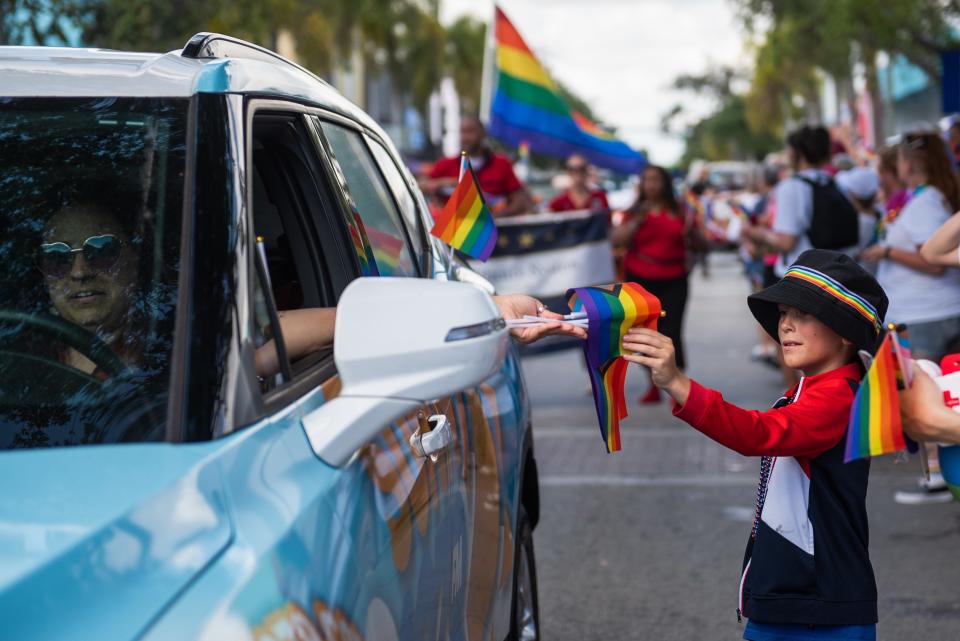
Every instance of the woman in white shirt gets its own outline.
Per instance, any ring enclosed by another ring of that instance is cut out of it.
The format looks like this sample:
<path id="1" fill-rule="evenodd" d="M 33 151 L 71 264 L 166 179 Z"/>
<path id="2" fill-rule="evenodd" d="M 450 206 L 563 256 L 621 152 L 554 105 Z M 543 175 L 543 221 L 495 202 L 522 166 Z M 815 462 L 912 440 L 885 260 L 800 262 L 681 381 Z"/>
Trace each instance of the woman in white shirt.
<path id="1" fill-rule="evenodd" d="M 960 271 L 929 263 L 920 252 L 920 248 L 950 217 L 952 212 L 960 208 L 960 188 L 943 140 L 935 133 L 907 134 L 899 148 L 898 171 L 910 193 L 910 198 L 893 220 L 888 220 L 879 243 L 864 250 L 860 258 L 878 262 L 877 278 L 890 300 L 885 321 L 908 324 L 911 351 L 914 357 L 939 362 L 942 356 L 954 350 L 960 334 Z M 896 492 L 895 501 L 903 503 L 925 503 L 951 499 L 941 473 L 936 447 L 926 447 L 930 476 L 920 482 L 926 493 Z"/>
<path id="2" fill-rule="evenodd" d="M 960 337 L 960 271 L 932 264 L 921 255 L 920 248 L 950 217 L 952 212 L 960 208 L 960 186 L 951 165 L 945 144 L 936 133 L 906 134 L 899 153 L 899 171 L 911 194 L 910 199 L 893 221 L 887 224 L 880 242 L 864 250 L 860 258 L 878 262 L 877 278 L 891 300 L 885 321 L 908 324 L 911 348 L 914 357 L 939 361 L 955 338 Z"/>

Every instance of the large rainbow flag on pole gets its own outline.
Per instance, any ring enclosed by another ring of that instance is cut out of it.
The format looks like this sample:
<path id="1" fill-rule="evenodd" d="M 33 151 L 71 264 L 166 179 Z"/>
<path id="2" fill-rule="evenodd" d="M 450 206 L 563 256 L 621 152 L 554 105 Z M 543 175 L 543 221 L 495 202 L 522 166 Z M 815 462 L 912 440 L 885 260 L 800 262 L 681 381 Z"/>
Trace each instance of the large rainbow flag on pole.
<path id="1" fill-rule="evenodd" d="M 467 157 L 463 153 L 461 163 L 460 181 L 441 212 L 437 215 L 431 233 L 451 246 L 472 257 L 484 262 L 489 258 L 496 245 L 498 234 L 492 215 L 484 201 L 477 180 Z"/>
<path id="2" fill-rule="evenodd" d="M 912 378 L 910 370 L 910 353 L 904 339 L 900 338 L 895 328 L 890 327 L 874 357 L 857 391 L 851 411 L 844 456 L 845 462 L 899 451 L 912 445 L 904 434 L 901 421 L 898 390 L 908 388 Z"/>
<path id="3" fill-rule="evenodd" d="M 489 92 L 489 133 L 509 146 L 527 142 L 533 151 L 561 158 L 578 153 L 589 159 L 595 165 L 628 174 L 638 173 L 647 163 L 644 155 L 625 144 L 570 107 L 559 92 L 557 86 L 534 55 L 513 25 L 499 8 L 495 8 L 493 63 L 490 68 L 492 86 Z"/>
<path id="4" fill-rule="evenodd" d="M 636 283 L 628 282 L 596 287 L 587 287 L 571 289 L 567 292 L 568 304 L 572 312 L 585 312 L 589 321 L 587 340 L 584 345 L 584 352 L 594 397 L 601 434 L 608 453 L 621 450 L 619 426 L 621 420 L 627 416 L 627 407 L 624 392 L 624 384 L 629 363 L 622 358 L 623 352 L 622 342 L 624 334 L 632 327 L 641 326 L 656 330 L 661 313 L 661 304 L 659 300 Z"/>

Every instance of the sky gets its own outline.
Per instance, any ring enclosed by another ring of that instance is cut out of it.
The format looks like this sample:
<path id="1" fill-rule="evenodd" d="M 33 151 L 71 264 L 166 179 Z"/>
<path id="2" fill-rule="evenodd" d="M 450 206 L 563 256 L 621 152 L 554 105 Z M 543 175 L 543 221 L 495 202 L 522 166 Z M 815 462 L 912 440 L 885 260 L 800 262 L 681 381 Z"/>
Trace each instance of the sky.
<path id="1" fill-rule="evenodd" d="M 669 88 L 677 75 L 701 73 L 712 66 L 727 65 L 748 66 L 749 59 L 744 50 L 745 35 L 735 15 L 733 0 L 501 0 L 497 2 L 550 73 L 587 102 L 598 119 L 616 127 L 621 138 L 636 148 L 646 149 L 653 163 L 671 165 L 683 153 L 683 140 L 660 132 L 661 115 L 680 102 L 692 118 L 711 112 L 710 101 Z M 493 0 L 441 0 L 441 21 L 448 24 L 465 13 L 490 22 L 493 14 Z"/>

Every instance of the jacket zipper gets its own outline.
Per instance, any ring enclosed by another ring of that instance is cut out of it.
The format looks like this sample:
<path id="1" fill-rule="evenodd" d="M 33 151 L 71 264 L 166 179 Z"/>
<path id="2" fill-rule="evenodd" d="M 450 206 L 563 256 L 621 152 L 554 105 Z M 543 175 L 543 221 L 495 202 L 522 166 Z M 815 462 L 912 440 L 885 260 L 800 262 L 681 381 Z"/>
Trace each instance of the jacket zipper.
<path id="1" fill-rule="evenodd" d="M 754 520 L 751 532 L 751 539 L 756 540 L 758 530 L 766 497 L 769 482 L 777 457 L 769 456 L 762 456 L 761 463 L 760 480 L 758 484 L 756 507 Z M 744 592 L 746 580 L 752 560 L 752 557 L 745 566 L 741 579 L 738 597 L 737 620 L 742 623 L 744 603 Z M 806 379 L 802 376 L 793 395 L 788 398 L 782 398 L 774 404 L 774 408 L 781 407 L 794 403 L 799 397 Z"/>
<path id="2" fill-rule="evenodd" d="M 738 623 L 742 622 L 744 600 L 743 596 L 747 575 L 749 571 L 752 559 L 749 559 L 744 569 L 741 579 L 738 597 L 737 619 Z"/>

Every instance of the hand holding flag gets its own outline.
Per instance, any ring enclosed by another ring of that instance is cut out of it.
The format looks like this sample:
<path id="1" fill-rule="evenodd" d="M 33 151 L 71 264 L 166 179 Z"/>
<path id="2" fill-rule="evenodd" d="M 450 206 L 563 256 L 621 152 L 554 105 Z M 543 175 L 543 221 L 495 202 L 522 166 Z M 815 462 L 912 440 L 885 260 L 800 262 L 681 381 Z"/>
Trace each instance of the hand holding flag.
<path id="1" fill-rule="evenodd" d="M 655 329 L 661 314 L 660 301 L 636 283 L 627 282 L 600 287 L 586 287 L 567 290 L 568 304 L 573 313 L 584 312 L 588 320 L 587 341 L 584 345 L 584 352 L 593 392 L 601 434 L 608 452 L 618 451 L 620 447 L 619 423 L 627 414 L 624 387 L 628 363 L 624 358 L 623 337 L 630 328 L 639 326 Z"/>
<path id="2" fill-rule="evenodd" d="M 526 295 L 496 295 L 494 299 L 514 338 L 523 344 L 531 343 L 547 336 L 561 335 L 579 339 L 587 339 L 587 331 L 582 323 L 549 310 L 539 300 Z"/>
<path id="3" fill-rule="evenodd" d="M 901 420 L 899 390 L 909 388 L 912 382 L 912 374 L 909 348 L 905 338 L 898 335 L 896 328 L 892 324 L 869 365 L 867 372 L 857 391 L 851 411 L 846 443 L 844 461 L 848 462 L 858 459 L 886 454 L 904 449 L 913 443 L 905 437 Z"/>

